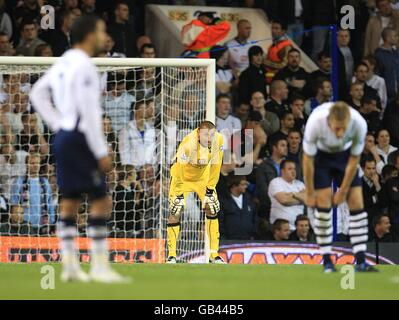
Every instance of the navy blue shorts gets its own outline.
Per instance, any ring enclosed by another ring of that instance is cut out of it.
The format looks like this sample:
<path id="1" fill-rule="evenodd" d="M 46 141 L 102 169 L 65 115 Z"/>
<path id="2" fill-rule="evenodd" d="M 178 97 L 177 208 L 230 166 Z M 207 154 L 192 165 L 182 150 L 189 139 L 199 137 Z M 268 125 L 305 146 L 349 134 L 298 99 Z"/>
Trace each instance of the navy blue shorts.
<path id="1" fill-rule="evenodd" d="M 345 175 L 346 166 L 347 166 L 350 155 L 350 149 L 343 152 L 330 154 L 319 150 L 315 158 L 314 163 L 314 186 L 316 190 L 328 188 L 332 186 L 332 182 L 336 183 L 337 187 L 341 186 L 343 180 Z M 362 182 L 359 176 L 359 171 L 357 171 L 350 187 L 362 186 Z"/>
<path id="2" fill-rule="evenodd" d="M 66 131 L 60 130 L 56 135 L 54 140 L 53 147 L 56 163 L 57 181 L 61 197 L 66 198 L 80 198 L 83 194 L 87 194 L 92 199 L 99 199 L 106 196 L 106 182 L 105 175 L 100 172 L 98 168 L 98 162 L 89 148 L 85 136 L 81 133 L 77 131 Z"/>

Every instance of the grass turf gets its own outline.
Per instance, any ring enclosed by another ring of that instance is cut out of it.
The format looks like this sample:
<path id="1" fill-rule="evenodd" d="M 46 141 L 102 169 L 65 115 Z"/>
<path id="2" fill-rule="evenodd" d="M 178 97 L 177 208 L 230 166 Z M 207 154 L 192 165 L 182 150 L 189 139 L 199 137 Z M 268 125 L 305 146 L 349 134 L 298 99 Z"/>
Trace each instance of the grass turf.
<path id="1" fill-rule="evenodd" d="M 270 299 L 399 299 L 399 283 L 394 283 L 392 279 L 399 276 L 399 266 L 380 266 L 381 273 L 355 274 L 355 290 L 341 290 L 341 280 L 344 275 L 339 272 L 335 274 L 323 274 L 320 266 L 288 265 L 189 265 L 185 264 L 171 265 L 157 265 L 145 264 L 125 265 L 121 264 L 112 266 L 122 274 L 132 278 L 131 284 L 115 285 L 70 283 L 66 284 L 59 281 L 60 264 L 51 264 L 55 269 L 56 280 L 54 290 L 44 290 L 40 288 L 41 278 L 45 275 L 41 274 L 42 264 L 0 264 L 0 300 L 9 299 L 149 299 L 154 300 L 173 299 L 230 299 L 239 300 L 253 299 L 257 300 Z M 88 264 L 83 267 L 88 270 Z"/>

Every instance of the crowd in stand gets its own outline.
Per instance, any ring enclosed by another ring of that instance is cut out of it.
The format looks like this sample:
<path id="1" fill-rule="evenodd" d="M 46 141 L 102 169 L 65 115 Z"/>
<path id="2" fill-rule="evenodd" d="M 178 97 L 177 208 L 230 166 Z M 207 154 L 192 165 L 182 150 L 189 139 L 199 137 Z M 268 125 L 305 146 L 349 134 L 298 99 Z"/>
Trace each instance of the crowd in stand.
<path id="1" fill-rule="evenodd" d="M 365 208 L 369 215 L 370 238 L 376 241 L 399 241 L 399 93 L 397 80 L 399 76 L 399 5 L 388 0 L 362 1 L 301 0 L 191 1 L 166 0 L 162 1 L 143 1 L 143 3 L 257 7 L 264 10 L 271 21 L 273 43 L 267 51 L 251 41 L 251 30 L 256 27 L 244 18 L 237 22 L 237 36 L 212 49 L 209 55 L 217 62 L 216 77 L 216 124 L 219 131 L 227 133 L 226 154 L 231 161 L 223 165 L 218 190 L 222 209 L 220 220 L 222 238 L 240 240 L 314 241 L 311 225 L 312 211 L 304 207 L 305 186 L 302 181 L 302 137 L 308 117 L 320 104 L 334 100 L 331 79 L 330 33 L 328 26 L 339 22 L 341 5 L 349 4 L 355 7 L 356 30 L 338 30 L 339 98 L 360 112 L 367 122 L 369 129 L 361 162 Z M 126 74 L 109 73 L 104 75 L 104 128 L 115 162 L 115 169 L 108 174 L 109 191 L 113 198 L 114 208 L 110 221 L 111 237 L 157 237 L 160 186 L 156 130 L 159 126 L 159 70 L 145 67 Z M 29 89 L 37 77 L 23 73 L 1 74 L 0 105 L 0 186 L 0 233 L 8 235 L 38 234 L 53 234 L 58 210 L 58 197 L 54 162 L 51 153 L 51 135 L 29 103 Z M 144 7 L 133 1 L 68 0 L 62 1 L 13 0 L 0 1 L 0 56 L 60 56 L 71 47 L 69 32 L 74 21 L 80 15 L 97 12 L 107 23 L 109 35 L 103 57 L 131 57 L 158 58 L 155 46 L 144 32 Z M 194 104 L 202 98 L 188 89 L 179 111 L 183 120 L 201 118 Z M 52 4 L 56 10 L 56 30 L 40 30 L 40 7 L 44 4 Z M 349 210 L 345 204 L 337 208 L 339 241 L 347 241 Z M 310 73 L 303 68 L 302 57 L 304 53 L 313 58 L 318 68 Z M 245 175 L 234 175 L 235 171 L 249 165 L 254 169 Z M 176 108 L 167 107 L 166 114 L 176 118 Z M 85 233 L 83 213 L 79 219 L 81 234 Z"/>

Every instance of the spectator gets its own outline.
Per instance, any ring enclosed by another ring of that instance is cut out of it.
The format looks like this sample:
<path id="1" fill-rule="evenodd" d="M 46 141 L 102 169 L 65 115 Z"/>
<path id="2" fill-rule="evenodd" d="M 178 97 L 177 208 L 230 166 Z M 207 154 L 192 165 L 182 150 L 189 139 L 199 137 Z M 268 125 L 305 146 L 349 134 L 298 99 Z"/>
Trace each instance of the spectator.
<path id="1" fill-rule="evenodd" d="M 150 43 L 145 43 L 147 44 L 143 44 L 140 49 L 140 57 L 143 58 L 156 58 L 156 48 L 154 44 Z"/>
<path id="2" fill-rule="evenodd" d="M 115 18 L 113 22 L 109 24 L 108 31 L 109 35 L 114 39 L 115 43 L 114 50 L 124 54 L 128 57 L 136 57 L 138 53 L 136 46 L 136 38 L 135 29 L 133 25 L 129 22 L 130 13 L 128 4 L 123 1 L 118 1 L 115 6 L 114 10 L 114 14 Z"/>
<path id="3" fill-rule="evenodd" d="M 36 234 L 49 234 L 54 232 L 54 225 L 56 221 L 55 209 L 52 202 L 52 193 L 50 184 L 47 178 L 39 175 L 41 158 L 40 154 L 34 153 L 30 153 L 26 160 L 28 168 L 27 175 L 18 178 L 13 184 L 11 188 L 11 195 L 10 204 L 12 213 L 18 215 L 22 207 L 24 214 L 24 221 L 29 223 L 32 227 Z"/>
<path id="4" fill-rule="evenodd" d="M 291 241 L 306 242 L 314 242 L 315 240 L 314 234 L 312 232 L 309 219 L 306 215 L 299 215 L 296 217 L 295 224 L 295 230 L 291 233 L 289 238 Z"/>
<path id="5" fill-rule="evenodd" d="M 129 122 L 127 126 L 120 131 L 119 136 L 119 147 L 121 162 L 122 165 L 133 165 L 136 169 L 146 164 L 155 164 L 157 160 L 157 155 L 156 148 L 157 150 L 156 139 L 157 139 L 155 129 L 148 121 L 145 117 L 146 105 L 144 101 L 134 103 L 134 115 L 133 120 Z"/>
<path id="6" fill-rule="evenodd" d="M 281 116 L 285 111 L 289 111 L 289 107 L 286 103 L 287 98 L 288 100 L 288 95 L 289 91 L 287 86 L 285 82 L 280 80 L 275 80 L 271 83 L 270 90 L 270 98 L 269 102 L 266 103 L 266 110 L 267 110 L 274 113 L 278 116 L 281 117 Z"/>
<path id="7" fill-rule="evenodd" d="M 367 85 L 367 81 L 369 72 L 369 68 L 367 64 L 361 62 L 355 66 L 354 71 L 354 80 L 353 82 L 362 84 L 363 86 L 364 96 L 370 97 L 376 99 L 380 103 L 381 99 L 378 94 L 377 90 Z"/>
<path id="8" fill-rule="evenodd" d="M 295 125 L 295 121 L 294 116 L 291 112 L 292 111 L 286 111 L 281 115 L 280 120 L 280 130 L 272 135 L 269 140 L 273 141 L 277 139 L 285 139 L 285 141 L 288 137 L 289 132 L 293 129 Z"/>
<path id="9" fill-rule="evenodd" d="M 198 58 L 210 58 L 209 49 L 226 38 L 230 30 L 230 23 L 214 16 L 215 12 L 196 11 L 194 15 L 198 17 L 182 27 L 181 35 L 181 41 L 185 48 L 185 53 L 189 53 Z"/>
<path id="10" fill-rule="evenodd" d="M 68 11 L 72 10 L 76 8 L 78 8 L 78 0 L 64 0 L 62 6 L 62 11 Z"/>
<path id="11" fill-rule="evenodd" d="M 20 30 L 21 38 L 19 44 L 16 48 L 16 53 L 19 55 L 30 56 L 34 56 L 35 51 L 38 45 L 46 43 L 38 38 L 38 29 L 37 25 L 34 21 L 30 20 L 23 20 L 21 23 Z"/>
<path id="12" fill-rule="evenodd" d="M 350 47 L 349 46 L 351 38 L 350 39 L 350 34 L 349 30 L 343 30 L 339 30 L 337 39 L 338 43 L 338 56 L 339 80 L 338 84 L 339 88 L 339 96 L 341 100 L 345 100 L 347 98 L 349 85 L 351 82 L 353 74 L 354 64 L 355 64 L 353 55 Z"/>
<path id="13" fill-rule="evenodd" d="M 363 188 L 364 208 L 368 214 L 369 226 L 370 230 L 374 219 L 381 211 L 381 199 L 383 199 L 381 192 L 383 190 L 380 182 L 380 178 L 377 172 L 376 167 L 376 163 L 374 158 L 370 158 L 362 161 L 361 166 L 364 174 L 362 178 Z"/>
<path id="14" fill-rule="evenodd" d="M 45 57 L 53 57 L 53 52 L 51 46 L 45 43 L 45 44 L 38 45 L 35 50 L 34 55 L 34 56 Z"/>
<path id="15" fill-rule="evenodd" d="M 136 45 L 138 52 L 141 52 L 141 48 L 145 45 L 150 44 L 152 44 L 152 41 L 149 36 L 144 35 L 137 37 Z"/>
<path id="16" fill-rule="evenodd" d="M 287 27 L 287 32 L 297 45 L 301 47 L 303 39 L 304 23 L 303 17 L 305 16 L 304 10 L 303 1 L 277 0 L 268 0 L 268 8 L 267 12 L 269 17 L 272 21 L 276 19 L 281 19 Z"/>
<path id="17" fill-rule="evenodd" d="M 391 136 L 392 144 L 395 146 L 399 146 L 399 126 L 397 125 L 399 122 L 399 93 L 398 96 L 389 103 L 384 113 L 383 122 L 383 127 L 387 129 Z"/>
<path id="18" fill-rule="evenodd" d="M 11 56 L 15 55 L 15 51 L 12 45 L 9 40 L 10 39 L 7 35 L 7 34 L 0 32 L 0 56 Z"/>
<path id="19" fill-rule="evenodd" d="M 375 140 L 375 133 L 371 132 L 368 132 L 366 136 L 365 147 L 363 152 L 361 156 L 361 162 L 367 160 L 371 158 L 375 160 L 376 164 L 376 170 L 379 175 L 381 175 L 382 171 L 383 167 L 384 169 L 385 164 L 380 155 L 377 148 Z"/>
<path id="20" fill-rule="evenodd" d="M 226 45 L 228 49 L 229 63 L 231 69 L 235 75 L 239 75 L 242 72 L 249 67 L 248 51 L 251 46 L 250 40 L 252 28 L 251 22 L 245 19 L 242 19 L 237 22 L 237 36 L 233 39 L 227 42 Z"/>
<path id="21" fill-rule="evenodd" d="M 217 93 L 229 94 L 232 88 L 234 77 L 233 72 L 228 65 L 228 52 L 226 47 L 218 46 L 214 46 L 210 52 L 211 58 L 216 60 L 216 79 L 215 77 Z"/>
<path id="22" fill-rule="evenodd" d="M 114 51 L 115 43 L 114 39 L 109 35 L 108 34 L 106 39 L 105 46 L 105 55 L 106 57 L 121 58 L 126 58 L 126 55 L 123 53 Z"/>
<path id="23" fill-rule="evenodd" d="M 278 219 L 273 223 L 272 230 L 272 236 L 271 240 L 276 241 L 288 241 L 291 232 L 290 227 L 289 221 L 282 219 Z"/>
<path id="24" fill-rule="evenodd" d="M 293 48 L 288 52 L 287 61 L 287 65 L 283 68 L 278 71 L 273 80 L 281 80 L 285 81 L 288 86 L 290 93 L 302 93 L 302 90 L 305 86 L 308 79 L 309 74 L 305 70 L 304 68 L 300 67 L 301 59 L 301 52 L 297 49 Z"/>
<path id="25" fill-rule="evenodd" d="M 0 224 L 0 234 L 8 236 L 27 236 L 34 232 L 30 229 L 32 229 L 30 225 L 24 219 L 24 208 L 19 206 L 15 208 L 10 212 L 9 217 L 8 223 Z M 3 206 L 2 209 L 3 211 Z"/>
<path id="26" fill-rule="evenodd" d="M 348 103 L 351 107 L 357 110 L 359 110 L 361 106 L 363 97 L 364 97 L 364 92 L 363 85 L 360 83 L 352 83 L 350 86 L 349 98 Z"/>
<path id="27" fill-rule="evenodd" d="M 252 109 L 253 110 L 259 112 L 262 116 L 262 118 L 261 125 L 266 134 L 269 136 L 278 131 L 280 126 L 279 125 L 279 120 L 278 116 L 274 113 L 267 110 L 266 111 L 265 104 L 265 100 L 264 96 L 262 92 L 254 92 L 251 97 L 251 101 L 250 102 Z"/>
<path id="28" fill-rule="evenodd" d="M 247 121 L 249 115 L 250 109 L 250 105 L 244 102 L 241 102 L 235 109 L 234 116 L 240 119 L 243 128 L 244 127 Z"/>
<path id="29" fill-rule="evenodd" d="M 258 219 L 254 204 L 249 193 L 247 191 L 248 183 L 245 176 L 234 176 L 229 183 L 229 193 L 226 198 L 221 197 L 220 201 L 223 208 L 221 216 L 219 220 L 221 225 L 221 235 L 222 239 L 231 240 L 252 240 L 257 237 Z"/>
<path id="30" fill-rule="evenodd" d="M 302 170 L 301 172 L 302 164 L 302 134 L 300 130 L 294 128 L 290 130 L 288 136 L 287 140 L 288 144 L 288 149 L 287 160 L 290 160 L 295 162 L 297 166 L 297 177 L 298 179 L 302 178 Z"/>
<path id="31" fill-rule="evenodd" d="M 394 176 L 388 179 L 385 184 L 384 188 L 384 192 L 386 192 L 387 199 L 388 203 L 388 210 L 389 216 L 392 226 L 392 232 L 396 238 L 399 236 L 399 178 Z"/>
<path id="32" fill-rule="evenodd" d="M 108 79 L 109 92 L 106 97 L 104 103 L 104 111 L 106 115 L 110 118 L 112 122 L 112 126 L 116 132 L 118 132 L 127 125 L 131 117 L 132 112 L 131 107 L 132 103 L 136 99 L 126 91 L 126 81 L 122 75 L 116 75 L 114 82 L 113 79 Z"/>
<path id="33" fill-rule="evenodd" d="M 377 91 L 381 101 L 382 112 L 381 115 L 381 120 L 384 110 L 386 109 L 388 100 L 387 93 L 387 89 L 386 84 L 384 78 L 381 77 L 376 74 L 375 74 L 377 66 L 377 61 L 375 57 L 371 55 L 364 57 L 363 61 L 368 67 L 369 68 L 369 72 L 367 78 L 367 85 L 371 87 Z"/>
<path id="34" fill-rule="evenodd" d="M 142 209 L 142 203 L 143 191 L 141 185 L 136 179 L 136 172 L 133 166 L 126 165 L 117 168 L 118 178 L 118 183 L 113 194 L 113 200 L 114 206 L 113 215 L 111 219 L 112 236 L 119 238 L 135 238 L 139 236 L 141 232 L 140 222 L 141 218 L 139 215 Z"/>
<path id="35" fill-rule="evenodd" d="M 276 178 L 271 181 L 268 190 L 268 195 L 271 201 L 270 220 L 272 224 L 278 219 L 283 219 L 288 220 L 292 231 L 295 230 L 295 222 L 298 215 L 304 214 L 304 209 L 305 187 L 304 183 L 296 179 L 296 162 L 289 160 L 284 160 L 281 164 L 281 177 Z"/>
<path id="36" fill-rule="evenodd" d="M 281 170 L 280 166 L 283 161 L 287 156 L 288 152 L 287 141 L 284 139 L 278 139 L 271 142 L 271 156 L 266 158 L 256 169 L 257 193 L 258 197 L 260 200 L 260 216 L 265 218 L 269 221 L 271 203 L 268 194 L 269 185 L 274 178 L 281 176 Z"/>
<path id="37" fill-rule="evenodd" d="M 22 20 L 25 19 L 35 22 L 37 24 L 39 24 L 41 19 L 40 6 L 37 0 L 23 0 L 23 3 L 15 8 L 13 15 L 14 20 L 15 18 L 16 27 L 19 28 L 21 27 Z"/>
<path id="38" fill-rule="evenodd" d="M 107 116 L 103 114 L 103 130 L 105 134 L 107 143 L 111 148 L 111 154 L 114 154 L 114 157 L 112 157 L 118 164 L 119 162 L 118 155 L 119 157 L 118 143 L 117 136 L 115 132 L 112 127 L 112 123 L 111 119 Z"/>
<path id="39" fill-rule="evenodd" d="M 96 13 L 96 0 L 82 0 L 81 3 L 80 9 L 81 9 L 82 14 L 92 14 Z"/>
<path id="40" fill-rule="evenodd" d="M 376 0 L 376 5 L 378 12 L 375 16 L 370 18 L 366 29 L 365 38 L 365 44 L 364 55 L 370 55 L 374 54 L 377 48 L 382 44 L 384 40 L 381 36 L 384 29 L 389 27 L 399 33 L 399 13 L 395 10 L 392 9 L 390 0 Z M 398 45 L 397 40 L 394 44 L 394 45 Z"/>
<path id="41" fill-rule="evenodd" d="M 294 128 L 298 130 L 302 133 L 304 132 L 305 126 L 307 121 L 307 117 L 304 111 L 305 103 L 304 98 L 300 96 L 296 95 L 294 95 L 290 100 L 290 109 L 292 113 L 294 116 Z"/>
<path id="42" fill-rule="evenodd" d="M 304 109 L 307 116 L 308 116 L 312 113 L 314 109 L 323 104 L 327 102 L 331 101 L 332 95 L 332 85 L 329 79 L 325 78 L 320 78 L 315 81 L 314 86 L 314 92 L 316 93 L 314 97 L 312 97 L 305 102 Z"/>
<path id="43" fill-rule="evenodd" d="M 397 242 L 398 240 L 396 235 L 391 232 L 391 225 L 389 216 L 384 214 L 375 217 L 373 221 L 372 227 L 372 234 L 371 232 L 369 241 L 373 241 L 381 243 L 388 243 Z"/>
<path id="44" fill-rule="evenodd" d="M 398 148 L 394 147 L 390 144 L 390 136 L 389 132 L 385 129 L 380 129 L 377 133 L 376 137 L 377 141 L 377 148 L 378 152 L 385 164 L 388 164 L 388 156 L 392 153 L 398 150 Z"/>
<path id="45" fill-rule="evenodd" d="M 49 44 L 50 44 L 54 54 L 54 56 L 58 57 L 63 55 L 65 51 L 71 48 L 71 40 L 70 35 L 71 29 L 76 17 L 71 11 L 66 11 L 61 14 L 60 21 L 60 28 L 55 30 L 51 32 L 48 40 Z"/>
<path id="46" fill-rule="evenodd" d="M 229 96 L 225 94 L 220 94 L 216 100 L 216 124 L 217 130 L 225 135 L 225 137 L 229 137 L 237 131 L 241 131 L 242 128 L 240 120 L 232 115 L 231 114 L 231 101 Z"/>
<path id="47" fill-rule="evenodd" d="M 12 39 L 11 38 L 13 34 L 13 26 L 12 21 L 8 13 L 5 11 L 6 7 L 5 0 L 0 0 L 0 33 L 5 33 L 3 34 L 7 35 L 8 39 Z"/>
<path id="48" fill-rule="evenodd" d="M 259 162 L 261 157 L 261 151 L 265 146 L 267 142 L 267 136 L 260 125 L 262 118 L 261 114 L 255 111 L 251 111 L 249 115 L 245 126 L 240 132 L 236 132 L 232 137 L 231 146 L 231 150 L 233 153 L 238 164 L 242 164 L 248 166 L 252 165 Z"/>
<path id="49" fill-rule="evenodd" d="M 23 150 L 30 153 L 40 153 L 43 157 L 48 156 L 49 152 L 49 148 L 48 144 L 44 138 L 42 131 L 39 125 L 37 113 L 33 113 L 25 112 L 21 117 L 23 128 L 16 137 L 16 150 Z"/>
<path id="50" fill-rule="evenodd" d="M 394 30 L 389 28 L 385 28 L 382 33 L 383 43 L 380 47 L 376 49 L 375 53 L 375 57 L 377 61 L 378 65 L 378 72 L 381 77 L 385 79 L 387 89 L 388 101 L 389 101 L 395 98 L 398 92 L 397 80 L 399 77 L 399 51 L 396 45 L 397 45 L 398 33 Z"/>
<path id="51" fill-rule="evenodd" d="M 368 130 L 372 132 L 376 132 L 380 129 L 381 125 L 380 114 L 381 110 L 377 108 L 377 101 L 375 97 L 366 96 L 365 95 L 361 101 L 361 106 L 359 110 L 359 112 L 363 117 L 366 121 L 368 126 Z"/>
<path id="52" fill-rule="evenodd" d="M 266 71 L 267 81 L 270 85 L 278 71 L 284 68 L 287 64 L 288 56 L 288 52 L 292 49 L 293 45 L 291 41 L 286 34 L 287 29 L 287 25 L 283 22 L 276 19 L 271 22 L 271 29 L 273 41 L 271 45 L 268 50 L 266 58 L 264 61 Z"/>
<path id="53" fill-rule="evenodd" d="M 317 58 L 317 62 L 319 69 L 316 70 L 309 74 L 304 90 L 303 89 L 305 97 L 310 97 L 314 95 L 316 93 L 312 91 L 314 90 L 315 82 L 320 78 L 331 79 L 331 74 L 332 60 L 329 52 L 325 51 L 323 51 L 318 54 Z"/>
<path id="54" fill-rule="evenodd" d="M 262 92 L 265 97 L 267 96 L 266 87 L 266 77 L 265 72 L 262 66 L 263 56 L 263 49 L 258 46 L 252 46 L 248 51 L 248 58 L 251 65 L 241 73 L 239 79 L 239 98 L 241 102 L 249 103 L 252 94 L 257 91 Z"/>

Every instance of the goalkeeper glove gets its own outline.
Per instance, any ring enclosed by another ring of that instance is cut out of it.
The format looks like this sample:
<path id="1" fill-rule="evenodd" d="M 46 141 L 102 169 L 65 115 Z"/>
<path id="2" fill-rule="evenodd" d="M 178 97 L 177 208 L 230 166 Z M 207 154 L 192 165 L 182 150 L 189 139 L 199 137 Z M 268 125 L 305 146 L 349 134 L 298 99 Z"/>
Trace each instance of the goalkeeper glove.
<path id="1" fill-rule="evenodd" d="M 204 201 L 204 207 L 205 209 L 208 204 L 211 211 L 212 215 L 216 215 L 219 213 L 220 209 L 220 204 L 216 193 L 215 190 L 209 189 L 207 187 Z"/>
<path id="2" fill-rule="evenodd" d="M 170 203 L 169 207 L 170 211 L 170 214 L 174 216 L 180 216 L 181 213 L 185 205 L 184 195 L 178 195 L 180 196 L 176 196 L 170 199 Z"/>

